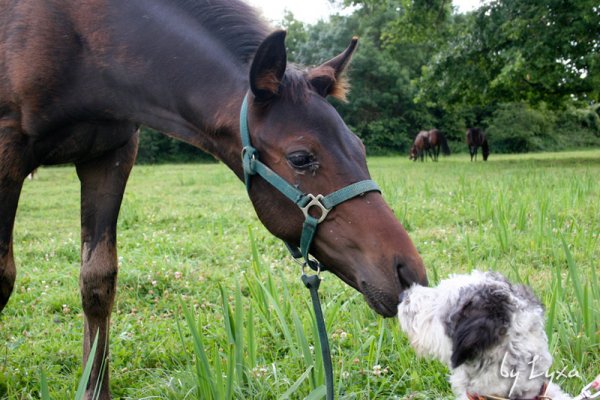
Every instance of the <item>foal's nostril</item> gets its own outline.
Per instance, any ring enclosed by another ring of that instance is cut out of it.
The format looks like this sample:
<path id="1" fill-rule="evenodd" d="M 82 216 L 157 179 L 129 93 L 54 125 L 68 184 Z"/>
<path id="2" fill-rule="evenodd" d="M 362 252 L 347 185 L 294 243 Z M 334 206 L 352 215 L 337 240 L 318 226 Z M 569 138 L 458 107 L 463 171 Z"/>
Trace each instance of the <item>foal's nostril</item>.
<path id="1" fill-rule="evenodd" d="M 411 279 L 411 275 L 410 271 L 404 264 L 400 263 L 397 266 L 398 277 L 400 282 L 402 289 L 406 289 L 408 288 L 414 283 L 414 279 Z"/>
<path id="2" fill-rule="evenodd" d="M 421 278 L 418 271 L 423 267 L 420 264 L 414 265 L 402 263 L 398 263 L 397 268 L 399 281 L 402 289 L 407 289 L 416 284 L 424 286 L 427 286 L 428 284 L 426 276 Z"/>

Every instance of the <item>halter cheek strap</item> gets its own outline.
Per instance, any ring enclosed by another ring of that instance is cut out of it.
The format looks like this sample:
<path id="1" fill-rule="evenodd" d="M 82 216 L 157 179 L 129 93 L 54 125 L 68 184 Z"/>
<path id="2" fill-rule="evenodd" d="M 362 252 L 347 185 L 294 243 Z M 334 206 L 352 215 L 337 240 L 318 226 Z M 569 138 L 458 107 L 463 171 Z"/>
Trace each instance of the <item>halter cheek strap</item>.
<path id="1" fill-rule="evenodd" d="M 250 188 L 252 175 L 258 175 L 274 187 L 300 208 L 304 215 L 305 219 L 302 230 L 299 250 L 294 246 L 286 242 L 287 247 L 295 258 L 303 257 L 306 265 L 318 270 L 321 268 L 318 262 L 309 258 L 310 247 L 313 240 L 319 223 L 323 221 L 334 207 L 348 200 L 372 191 L 382 192 L 373 180 L 365 180 L 356 182 L 327 195 L 305 193 L 289 183 L 259 160 L 257 150 L 251 145 L 250 132 L 248 126 L 248 96 L 246 95 L 242 104 L 240 114 L 240 130 L 242 145 L 242 161 L 244 173 L 244 179 L 248 192 Z M 311 215 L 310 210 L 318 209 L 319 215 L 315 217 Z"/>

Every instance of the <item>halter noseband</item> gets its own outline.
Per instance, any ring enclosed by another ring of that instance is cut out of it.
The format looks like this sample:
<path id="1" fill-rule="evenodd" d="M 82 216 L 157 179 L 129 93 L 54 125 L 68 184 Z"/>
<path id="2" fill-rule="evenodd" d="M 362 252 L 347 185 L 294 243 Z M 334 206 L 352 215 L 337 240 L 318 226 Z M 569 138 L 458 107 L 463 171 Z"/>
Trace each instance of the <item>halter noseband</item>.
<path id="1" fill-rule="evenodd" d="M 316 195 L 303 193 L 297 187 L 290 184 L 258 159 L 258 152 L 251 144 L 247 115 L 248 111 L 248 95 L 245 95 L 240 112 L 240 130 L 242 145 L 242 161 L 246 188 L 249 192 L 251 181 L 251 176 L 257 174 L 274 187 L 299 207 L 305 216 L 300 243 L 300 251 L 294 246 L 286 242 L 287 247 L 295 258 L 303 257 L 306 265 L 314 269 L 322 269 L 317 261 L 308 259 L 311 244 L 317 229 L 317 225 L 324 220 L 332 208 L 343 202 L 371 191 L 382 192 L 373 180 L 364 180 L 354 183 L 327 195 L 318 194 Z M 318 207 L 321 214 L 317 217 L 313 217 L 309 212 L 312 207 Z"/>

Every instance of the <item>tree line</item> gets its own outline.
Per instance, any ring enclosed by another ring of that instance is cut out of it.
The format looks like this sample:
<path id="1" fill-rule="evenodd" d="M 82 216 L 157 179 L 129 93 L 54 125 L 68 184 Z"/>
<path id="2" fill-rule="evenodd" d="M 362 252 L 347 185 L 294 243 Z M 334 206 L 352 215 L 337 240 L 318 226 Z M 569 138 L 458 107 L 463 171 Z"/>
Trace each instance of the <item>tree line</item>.
<path id="1" fill-rule="evenodd" d="M 444 132 L 454 150 L 466 151 L 464 136 L 467 127 L 481 127 L 486 131 L 493 152 L 525 152 L 600 146 L 600 7 L 596 0 L 491 0 L 470 13 L 457 13 L 450 0 L 329 0 L 345 12 L 310 25 L 295 19 L 289 12 L 280 24 L 287 30 L 288 57 L 292 62 L 307 66 L 317 65 L 343 50 L 354 35 L 361 39 L 348 73 L 352 89 L 346 102 L 332 101 L 348 125 L 364 142 L 370 154 L 406 154 L 417 132 L 435 127 Z M 184 161 L 211 158 L 194 149 L 147 129 L 141 138 L 139 162 Z"/>

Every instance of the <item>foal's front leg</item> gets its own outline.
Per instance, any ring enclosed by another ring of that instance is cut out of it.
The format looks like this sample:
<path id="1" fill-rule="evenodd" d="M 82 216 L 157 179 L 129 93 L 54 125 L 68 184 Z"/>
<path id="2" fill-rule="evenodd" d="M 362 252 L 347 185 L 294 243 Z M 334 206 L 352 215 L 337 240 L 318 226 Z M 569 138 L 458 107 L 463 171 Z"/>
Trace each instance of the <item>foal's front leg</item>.
<path id="1" fill-rule="evenodd" d="M 17 206 L 22 185 L 22 180 L 14 179 L 6 173 L 0 173 L 0 313 L 7 303 L 12 293 L 16 277 L 16 270 L 12 248 L 12 234 Z M 3 164 L 0 164 L 1 167 L 8 167 Z"/>
<path id="2" fill-rule="evenodd" d="M 92 399 L 95 391 L 101 393 L 97 398 L 103 400 L 110 399 L 108 365 L 110 316 L 115 298 L 118 266 L 116 244 L 116 229 L 117 219 L 126 183 L 136 156 L 138 136 L 136 132 L 127 144 L 96 159 L 76 164 L 77 171 L 81 184 L 81 258 L 80 287 L 85 318 L 83 346 L 84 354 L 84 366 L 87 361 L 94 339 L 98 334 L 98 344 L 86 393 L 86 399 Z"/>
<path id="3" fill-rule="evenodd" d="M 26 156 L 31 152 L 24 145 L 23 138 L 27 136 L 17 128 L 20 122 L 10 120 L 10 118 L 0 118 L 0 312 L 4 309 L 12 293 L 16 277 L 16 268 L 13 253 L 13 230 L 17 207 L 24 180 L 33 167 L 33 162 Z"/>

